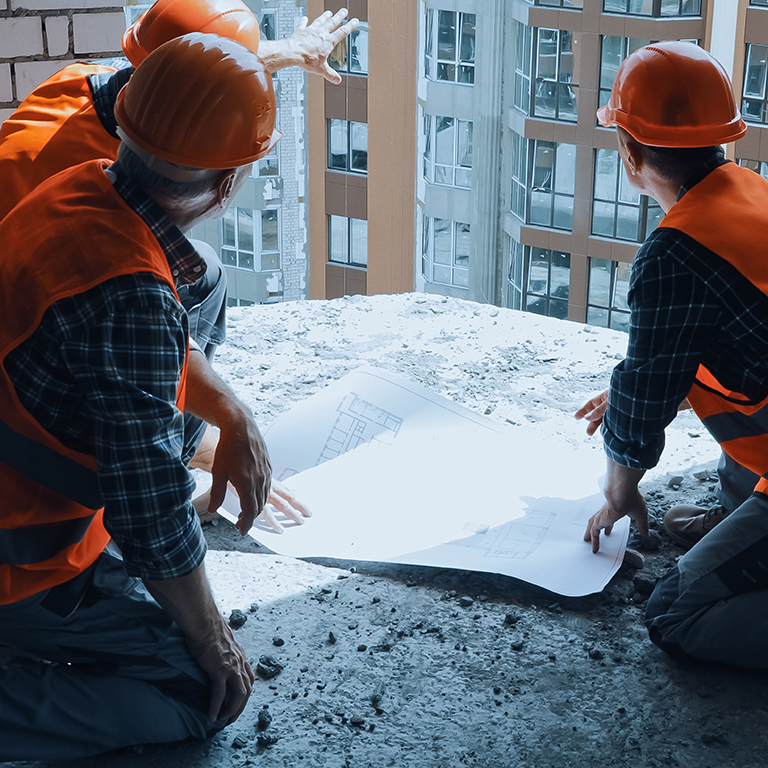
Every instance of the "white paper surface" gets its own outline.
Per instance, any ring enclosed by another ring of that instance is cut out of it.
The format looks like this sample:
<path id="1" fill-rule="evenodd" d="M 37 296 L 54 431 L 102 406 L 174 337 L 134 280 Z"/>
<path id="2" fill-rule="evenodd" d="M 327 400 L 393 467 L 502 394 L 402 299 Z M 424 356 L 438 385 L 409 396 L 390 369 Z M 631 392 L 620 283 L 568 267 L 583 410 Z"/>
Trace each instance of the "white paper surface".
<path id="1" fill-rule="evenodd" d="M 455 404 L 402 377 L 369 366 L 354 371 L 281 416 L 265 434 L 275 474 L 314 512 L 302 527 L 282 518 L 286 533 L 278 536 L 259 522 L 250 534 L 278 553 L 296 557 L 323 557 L 394 562 L 483 571 L 516 577 L 564 595 L 579 596 L 602 590 L 621 564 L 629 528 L 626 518 L 615 526 L 612 535 L 602 537 L 601 552 L 596 556 L 582 539 L 587 520 L 604 502 L 597 484 L 605 462 L 598 451 L 576 450 L 538 423 L 510 429 Z M 233 520 L 239 512 L 238 498 L 229 493 L 220 512 Z"/>

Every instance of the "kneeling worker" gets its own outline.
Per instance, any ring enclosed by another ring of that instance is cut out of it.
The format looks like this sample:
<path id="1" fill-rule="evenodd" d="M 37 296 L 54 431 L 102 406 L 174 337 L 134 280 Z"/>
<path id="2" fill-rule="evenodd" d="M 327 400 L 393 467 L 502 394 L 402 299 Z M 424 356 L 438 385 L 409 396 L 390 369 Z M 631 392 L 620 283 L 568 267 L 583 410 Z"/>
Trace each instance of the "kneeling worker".
<path id="1" fill-rule="evenodd" d="M 757 668 L 768 668 L 768 491 L 768 276 L 764 254 L 768 235 L 768 180 L 725 159 L 721 146 L 746 134 L 726 71 L 710 54 L 692 43 L 664 42 L 640 48 L 621 63 L 608 104 L 597 112 L 602 125 L 617 127 L 619 154 L 633 188 L 657 200 L 666 215 L 635 257 L 629 291 L 630 323 L 627 357 L 614 369 L 607 401 L 593 400 L 576 414 L 590 419 L 592 432 L 601 419 L 608 466 L 605 506 L 590 519 L 584 538 L 598 552 L 601 532 L 610 533 L 613 523 L 628 514 L 643 534 L 648 533 L 647 508 L 637 486 L 645 471 L 657 464 L 664 445 L 664 430 L 686 398 L 733 463 L 752 472 L 757 484 L 741 497 L 739 506 L 704 535 L 705 525 L 698 526 L 698 541 L 659 582 L 647 604 L 646 621 L 652 641 L 672 655 Z"/>
<path id="2" fill-rule="evenodd" d="M 271 78 L 258 57 L 234 41 L 197 32 L 163 44 L 144 61 L 116 100 L 115 115 L 124 140 L 115 163 L 96 159 L 60 173 L 38 186 L 0 224 L 0 474 L 4 502 L 0 515 L 0 643 L 52 662 L 0 668 L 0 760 L 80 757 L 129 745 L 203 738 L 234 720 L 246 705 L 254 678 L 244 652 L 215 606 L 204 572 L 205 541 L 189 497 L 194 484 L 185 465 L 184 408 L 187 400 L 188 322 L 175 287 L 194 280 L 201 260 L 182 233 L 197 223 L 222 216 L 250 171 L 252 162 L 266 155 L 280 136 L 274 129 L 275 104 Z M 224 457 L 243 468 L 240 483 L 253 503 L 243 503 L 239 526 L 246 531 L 267 502 L 272 471 L 254 419 L 226 399 L 196 406 L 213 424 L 240 423 L 242 455 Z"/>

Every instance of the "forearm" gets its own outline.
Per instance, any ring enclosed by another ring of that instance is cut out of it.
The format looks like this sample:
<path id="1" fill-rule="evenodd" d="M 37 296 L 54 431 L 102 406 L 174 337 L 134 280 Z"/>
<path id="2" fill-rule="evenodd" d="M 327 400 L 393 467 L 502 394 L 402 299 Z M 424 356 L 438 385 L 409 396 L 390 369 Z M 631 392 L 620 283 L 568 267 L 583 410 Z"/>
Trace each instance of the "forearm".
<path id="1" fill-rule="evenodd" d="M 251 418 L 250 409 L 238 399 L 233 391 L 213 369 L 204 354 L 198 350 L 190 350 L 187 375 L 187 389 L 185 403 L 185 411 L 220 429 L 240 420 L 246 415 Z"/>
<path id="2" fill-rule="evenodd" d="M 147 588 L 152 596 L 180 628 L 186 637 L 196 642 L 202 642 L 214 633 L 222 620 L 213 598 L 203 564 L 186 576 L 161 580 L 144 580 Z"/>
<path id="3" fill-rule="evenodd" d="M 637 496 L 639 483 L 646 472 L 644 469 L 636 469 L 620 465 L 608 456 L 607 461 L 608 466 L 606 484 L 604 492 L 607 503 L 618 510 L 627 504 L 634 502 Z"/>

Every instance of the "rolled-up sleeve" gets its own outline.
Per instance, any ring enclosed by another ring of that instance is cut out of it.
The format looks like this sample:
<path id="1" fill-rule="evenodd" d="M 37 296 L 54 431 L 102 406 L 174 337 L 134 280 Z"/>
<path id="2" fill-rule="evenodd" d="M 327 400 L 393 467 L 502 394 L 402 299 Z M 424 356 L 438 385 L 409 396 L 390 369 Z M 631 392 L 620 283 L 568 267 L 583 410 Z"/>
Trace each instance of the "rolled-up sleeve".
<path id="1" fill-rule="evenodd" d="M 686 398 L 709 343 L 717 332 L 721 318 L 721 308 L 716 296 L 702 279 L 692 272 L 684 263 L 690 252 L 686 239 L 671 230 L 657 232 L 639 252 L 634 262 L 628 298 L 631 313 L 627 357 L 612 372 L 608 405 L 603 424 L 604 445 L 607 455 L 620 465 L 638 469 L 651 469 L 657 464 L 664 446 L 664 429 L 674 418 L 681 402 Z"/>

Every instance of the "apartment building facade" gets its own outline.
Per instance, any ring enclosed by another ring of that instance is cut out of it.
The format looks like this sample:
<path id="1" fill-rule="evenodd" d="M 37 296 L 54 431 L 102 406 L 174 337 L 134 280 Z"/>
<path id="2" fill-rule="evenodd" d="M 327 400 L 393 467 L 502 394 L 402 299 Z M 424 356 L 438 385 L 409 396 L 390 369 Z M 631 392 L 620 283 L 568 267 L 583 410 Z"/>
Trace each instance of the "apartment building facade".
<path id="1" fill-rule="evenodd" d="M 636 193 L 629 184 L 617 154 L 615 133 L 596 124 L 595 110 L 606 102 L 619 65 L 629 53 L 651 42 L 676 39 L 692 41 L 712 51 L 732 74 L 735 93 L 751 129 L 746 138 L 726 148 L 729 157 L 765 175 L 768 171 L 768 108 L 767 73 L 768 0 L 420 0 L 417 112 L 416 231 L 414 286 L 419 289 L 622 330 L 628 325 L 627 291 L 633 258 L 639 246 L 664 215 L 654 200 Z"/>

